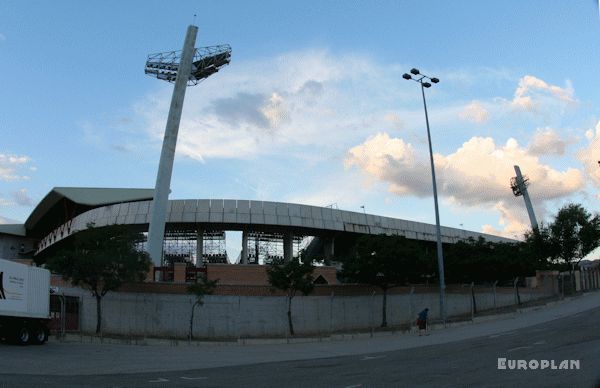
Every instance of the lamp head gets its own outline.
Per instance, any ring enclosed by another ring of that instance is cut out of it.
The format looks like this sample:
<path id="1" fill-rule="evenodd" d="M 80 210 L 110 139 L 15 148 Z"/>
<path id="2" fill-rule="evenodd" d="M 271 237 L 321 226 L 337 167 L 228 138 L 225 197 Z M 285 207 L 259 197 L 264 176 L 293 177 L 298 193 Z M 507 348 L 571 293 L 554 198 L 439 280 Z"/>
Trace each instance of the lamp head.
<path id="1" fill-rule="evenodd" d="M 419 70 L 415 68 L 412 68 L 410 71 L 410 73 L 414 74 L 412 75 L 416 75 L 420 74 Z"/>
<path id="2" fill-rule="evenodd" d="M 426 88 L 432 87 L 430 86 L 432 85 L 428 82 L 423 82 L 422 85 Z"/>
<path id="3" fill-rule="evenodd" d="M 431 82 L 436 83 L 436 85 L 439 81 L 439 79 L 434 77 L 435 78 L 431 78 Z"/>
<path id="4" fill-rule="evenodd" d="M 402 77 L 407 80 L 411 80 L 412 78 L 410 74 L 406 73 L 404 73 Z"/>

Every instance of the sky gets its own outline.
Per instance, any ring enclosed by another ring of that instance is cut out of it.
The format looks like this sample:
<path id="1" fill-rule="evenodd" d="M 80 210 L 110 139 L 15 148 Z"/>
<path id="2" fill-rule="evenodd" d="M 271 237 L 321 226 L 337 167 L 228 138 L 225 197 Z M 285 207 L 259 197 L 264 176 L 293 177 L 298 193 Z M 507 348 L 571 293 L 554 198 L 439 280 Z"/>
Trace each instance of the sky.
<path id="1" fill-rule="evenodd" d="M 523 199 L 514 197 L 509 185 L 516 164 L 529 179 L 529 191 L 539 222 L 550 222 L 561 207 L 571 202 L 580 203 L 591 212 L 597 212 L 600 190 L 600 99 L 598 68 L 600 61 L 600 18 L 596 1 L 385 1 L 150 1 L 53 1 L 1 0 L 0 13 L 0 223 L 23 223 L 37 203 L 55 186 L 153 188 L 173 85 L 143 74 L 147 54 L 181 49 L 188 24 L 198 25 L 197 47 L 229 43 L 233 50 L 231 64 L 198 85 L 187 89 L 171 185 L 171 199 L 223 198 L 280 201 L 334 207 L 411 220 L 435 223 L 425 117 L 419 85 L 401 77 L 413 67 L 441 81 L 426 91 L 442 225 L 518 238 L 530 227 Z"/>

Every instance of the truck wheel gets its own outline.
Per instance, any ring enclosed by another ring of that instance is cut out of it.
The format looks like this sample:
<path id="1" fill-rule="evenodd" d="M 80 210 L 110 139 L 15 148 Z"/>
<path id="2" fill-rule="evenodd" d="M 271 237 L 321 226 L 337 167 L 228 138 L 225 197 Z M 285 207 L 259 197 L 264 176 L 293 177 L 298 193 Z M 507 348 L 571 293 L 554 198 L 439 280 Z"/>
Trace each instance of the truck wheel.
<path id="1" fill-rule="evenodd" d="M 27 345 L 30 339 L 30 331 L 28 327 L 24 326 L 20 328 L 19 328 L 16 334 L 16 341 L 18 345 Z"/>
<path id="2" fill-rule="evenodd" d="M 48 329 L 44 326 L 38 326 L 33 329 L 33 331 L 32 335 L 30 339 L 33 344 L 37 345 L 41 345 L 47 342 L 49 333 L 48 334 Z"/>

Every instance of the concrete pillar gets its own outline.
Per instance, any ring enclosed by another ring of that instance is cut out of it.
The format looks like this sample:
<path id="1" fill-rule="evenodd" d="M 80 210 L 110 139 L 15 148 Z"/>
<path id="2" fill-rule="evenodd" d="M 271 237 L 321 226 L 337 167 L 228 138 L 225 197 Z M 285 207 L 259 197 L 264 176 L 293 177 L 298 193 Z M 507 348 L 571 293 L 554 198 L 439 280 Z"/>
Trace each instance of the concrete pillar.
<path id="1" fill-rule="evenodd" d="M 293 234 L 289 232 L 287 232 L 286 234 L 285 232 L 283 239 L 284 257 L 284 261 L 285 263 L 290 262 L 293 258 Z"/>
<path id="2" fill-rule="evenodd" d="M 197 230 L 196 251 L 196 267 L 202 267 L 203 265 L 203 237 L 204 231 L 203 229 L 199 229 Z"/>
<path id="3" fill-rule="evenodd" d="M 334 238 L 332 237 L 328 237 L 324 238 L 324 255 L 326 258 L 330 258 L 334 256 Z"/>
<path id="4" fill-rule="evenodd" d="M 191 72 L 194 53 L 194 48 L 198 27 L 190 25 L 187 31 L 172 96 L 165 132 L 153 198 L 147 245 L 148 252 L 155 266 L 160 266 L 162 261 L 162 252 L 169 192 L 177 139 L 179 127 L 187 84 Z"/>
<path id="5" fill-rule="evenodd" d="M 241 264 L 247 264 L 248 262 L 248 231 L 244 230 L 242 233 L 242 243 L 241 258 L 240 260 Z"/>

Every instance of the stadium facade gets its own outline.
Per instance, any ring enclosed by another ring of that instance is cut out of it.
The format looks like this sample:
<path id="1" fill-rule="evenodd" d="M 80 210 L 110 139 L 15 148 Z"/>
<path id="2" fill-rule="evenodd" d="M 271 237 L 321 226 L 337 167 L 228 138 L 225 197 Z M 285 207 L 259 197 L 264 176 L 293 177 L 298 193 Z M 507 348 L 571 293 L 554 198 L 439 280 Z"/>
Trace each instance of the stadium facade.
<path id="1" fill-rule="evenodd" d="M 401 235 L 409 239 L 434 242 L 436 238 L 435 225 L 407 220 L 332 208 L 279 202 L 225 199 L 187 199 L 183 200 L 169 200 L 167 214 L 163 262 L 189 262 L 199 267 L 211 262 L 216 263 L 264 264 L 278 257 L 289 259 L 302 249 L 316 256 L 331 257 L 336 253 L 336 248 L 360 235 L 369 234 Z M 143 232 L 147 231 L 151 216 L 153 189 L 56 187 L 47 194 L 34 209 L 24 224 L 0 225 L 0 251 L 4 257 L 12 259 L 29 259 L 52 251 L 72 235 L 87 228 L 90 223 L 98 227 L 115 224 L 126 225 Z M 487 234 L 443 226 L 441 230 L 443 243 L 454 243 L 463 239 L 482 237 L 489 241 L 510 242 L 514 240 Z M 228 258 L 225 248 L 226 231 L 239 231 L 243 235 L 238 258 Z"/>

